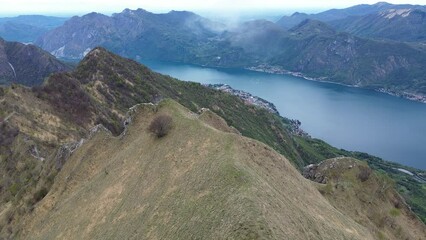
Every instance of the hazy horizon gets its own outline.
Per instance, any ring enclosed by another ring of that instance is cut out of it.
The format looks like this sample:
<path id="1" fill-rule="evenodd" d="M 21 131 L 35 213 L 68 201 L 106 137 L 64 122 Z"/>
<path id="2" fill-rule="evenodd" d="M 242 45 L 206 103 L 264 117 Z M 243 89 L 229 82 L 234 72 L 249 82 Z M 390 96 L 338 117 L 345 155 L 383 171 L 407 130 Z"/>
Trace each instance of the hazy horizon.
<path id="1" fill-rule="evenodd" d="M 27 0 L 15 0 L 0 8 L 0 17 L 11 17 L 21 15 L 42 15 L 68 17 L 76 15 L 82 15 L 92 12 L 98 12 L 108 15 L 119 12 L 127 8 L 134 9 L 141 8 L 152 12 L 159 13 L 168 12 L 172 10 L 183 10 L 192 11 L 207 16 L 221 14 L 228 15 L 237 13 L 241 15 L 256 15 L 261 16 L 268 15 L 272 17 L 274 15 L 288 15 L 298 11 L 309 13 L 319 12 L 333 8 L 344 8 L 360 4 L 373 4 L 379 2 L 376 0 L 350 0 L 344 1 L 334 0 L 318 1 L 314 0 L 292 1 L 260 0 L 237 0 L 233 1 L 225 0 L 216 0 L 205 2 L 190 0 L 172 1 L 174 0 L 141 1 L 123 0 L 119 1 L 111 0 L 106 0 L 102 1 L 96 0 L 41 0 L 36 2 Z M 425 5 L 425 0 L 392 0 L 385 2 L 396 4 L 410 4 Z"/>

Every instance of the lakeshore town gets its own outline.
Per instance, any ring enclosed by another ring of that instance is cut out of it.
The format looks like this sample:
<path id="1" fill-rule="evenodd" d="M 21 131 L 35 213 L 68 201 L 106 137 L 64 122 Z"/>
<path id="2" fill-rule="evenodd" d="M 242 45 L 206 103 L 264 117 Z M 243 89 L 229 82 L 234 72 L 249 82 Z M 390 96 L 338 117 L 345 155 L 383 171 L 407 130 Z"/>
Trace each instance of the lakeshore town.
<path id="1" fill-rule="evenodd" d="M 205 84 L 207 87 L 225 92 L 236 96 L 243 100 L 247 104 L 254 105 L 261 108 L 265 109 L 270 112 L 279 116 L 280 116 L 279 112 L 274 104 L 262 98 L 253 95 L 247 92 L 239 90 L 234 89 L 230 86 L 226 84 Z M 294 135 L 301 136 L 310 137 L 309 134 L 304 131 L 301 127 L 301 122 L 296 119 L 288 119 L 290 133 Z"/>
<path id="2" fill-rule="evenodd" d="M 230 86 L 226 84 L 206 84 L 207 87 L 222 91 L 222 92 L 226 92 L 239 97 L 241 99 L 247 104 L 258 106 L 258 107 L 263 108 L 272 113 L 279 115 L 279 113 L 274 104 L 266 100 L 256 96 L 244 91 L 234 89 Z"/>

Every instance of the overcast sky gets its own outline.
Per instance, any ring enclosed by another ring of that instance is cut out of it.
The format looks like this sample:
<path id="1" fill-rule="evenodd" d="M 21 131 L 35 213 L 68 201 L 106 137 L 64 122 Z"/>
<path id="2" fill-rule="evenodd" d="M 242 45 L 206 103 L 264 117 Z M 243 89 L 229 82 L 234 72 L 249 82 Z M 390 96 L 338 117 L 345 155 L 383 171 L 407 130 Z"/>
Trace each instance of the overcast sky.
<path id="1" fill-rule="evenodd" d="M 328 8 L 342 8 L 362 3 L 373 4 L 379 0 L 276 0 L 0 0 L 1 5 L 0 10 L 0 15 L 35 14 L 64 15 L 81 14 L 95 11 L 105 13 L 121 12 L 124 8 L 128 8 L 132 9 L 141 8 L 151 11 L 158 12 L 166 12 L 172 10 L 186 10 L 204 12 L 208 10 L 216 11 L 221 10 L 226 10 L 227 12 L 240 11 L 238 12 L 249 11 L 253 12 L 256 11 L 262 12 L 269 11 L 280 11 L 301 10 L 305 9 L 311 11 L 314 9 L 322 10 Z M 397 4 L 404 3 L 426 5 L 426 0 L 389 0 L 388 2 Z"/>

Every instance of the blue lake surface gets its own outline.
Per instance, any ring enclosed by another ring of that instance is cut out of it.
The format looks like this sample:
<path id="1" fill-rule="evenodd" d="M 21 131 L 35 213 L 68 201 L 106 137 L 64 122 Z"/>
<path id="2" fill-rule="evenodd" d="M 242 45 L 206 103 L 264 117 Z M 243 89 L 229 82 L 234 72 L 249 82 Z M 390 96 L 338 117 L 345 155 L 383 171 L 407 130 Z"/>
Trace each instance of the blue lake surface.
<path id="1" fill-rule="evenodd" d="M 225 69 L 207 68 L 190 65 L 153 61 L 141 61 L 155 71 L 183 80 L 204 83 L 225 83 L 236 89 L 247 91 L 274 103 L 282 116 L 300 120 L 302 124 L 302 128 L 312 136 L 326 141 L 336 147 L 356 151 L 360 151 L 375 155 L 387 160 L 422 169 L 426 169 L 426 104 L 407 100 L 370 90 L 348 87 L 335 84 L 311 81 L 288 75 L 278 75 L 262 73 L 239 69 Z"/>

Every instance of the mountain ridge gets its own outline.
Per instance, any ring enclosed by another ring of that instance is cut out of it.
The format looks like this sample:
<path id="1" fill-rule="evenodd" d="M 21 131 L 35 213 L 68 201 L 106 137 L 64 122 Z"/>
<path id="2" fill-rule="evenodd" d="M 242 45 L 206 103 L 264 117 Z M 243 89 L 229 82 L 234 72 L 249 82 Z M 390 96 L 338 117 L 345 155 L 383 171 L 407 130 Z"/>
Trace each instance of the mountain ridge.
<path id="1" fill-rule="evenodd" d="M 398 4 L 392 4 L 385 2 L 377 2 L 379 3 L 368 5 L 370 4 L 362 4 L 342 9 L 332 9 L 324 11 L 319 13 L 311 14 L 300 13 L 289 16 L 284 16 L 277 21 L 277 24 L 284 28 L 288 29 L 296 25 L 302 21 L 306 19 L 311 19 L 326 22 L 336 21 L 350 17 L 360 16 L 365 15 L 378 13 L 386 10 L 393 9 L 404 9 L 408 8 L 421 9 L 426 10 L 426 6 L 422 5 Z"/>
<path id="2" fill-rule="evenodd" d="M 43 82 L 45 77 L 49 76 L 51 73 L 69 71 L 71 67 L 59 61 L 53 56 L 39 48 L 33 45 L 26 45 L 16 42 L 7 42 L 0 38 L 0 84 L 6 84 L 17 83 L 29 86 L 39 85 Z M 31 58 L 27 57 L 31 55 Z"/>
<path id="3" fill-rule="evenodd" d="M 20 15 L 16 17 L 8 17 L 0 18 L 0 37 L 5 39 L 8 41 L 16 41 L 24 43 L 28 43 L 33 42 L 39 37 L 43 34 L 50 30 L 63 24 L 67 18 L 46 16 L 40 15 Z"/>
<path id="4" fill-rule="evenodd" d="M 426 41 L 426 33 L 424 29 L 426 29 L 426 9 L 406 8 L 408 9 L 391 9 L 373 14 L 353 17 L 332 22 L 329 23 L 338 30 L 347 32 L 362 37 L 381 39 L 388 39 L 396 41 L 423 42 Z"/>
<path id="5" fill-rule="evenodd" d="M 74 224 L 92 219 L 88 225 L 77 231 L 82 239 L 97 239 L 114 236 L 120 238 L 134 236 L 183 239 L 188 238 L 244 238 L 279 239 L 287 237 L 294 239 L 303 239 L 307 236 L 322 236 L 328 239 L 352 238 L 373 239 L 363 229 L 349 219 L 341 221 L 344 215 L 335 211 L 299 174 L 287 161 L 274 154 L 266 145 L 236 135 L 210 129 L 199 123 L 190 112 L 170 101 L 162 101 L 157 108 L 143 105 L 140 113 L 140 107 L 134 109 L 135 113 L 126 135 L 120 139 L 111 139 L 107 134 L 100 132 L 75 152 L 65 166 L 51 192 L 31 216 L 27 230 L 32 233 L 30 238 L 43 239 L 57 236 L 70 237 L 76 236 Z M 168 135 L 160 140 L 154 139 L 145 132 L 151 117 L 163 113 L 170 114 L 174 120 L 174 127 Z M 83 159 L 87 152 L 104 152 L 105 156 L 118 156 L 126 153 L 116 152 L 110 144 L 125 145 L 129 155 L 123 158 L 110 157 L 108 161 L 100 161 L 103 157 L 96 154 L 94 160 Z M 105 204 L 101 216 L 90 206 L 98 205 L 96 198 Z M 304 191 L 306 186 L 310 197 L 298 198 L 297 192 Z M 74 206 L 85 199 L 93 203 L 82 208 Z M 143 154 L 141 158 L 131 152 L 142 145 Z M 92 186 L 100 184 L 100 195 L 94 187 L 88 188 L 84 186 L 90 180 Z M 73 215 L 68 223 L 59 220 L 70 213 Z M 328 218 L 327 222 L 313 216 L 320 210 L 323 218 Z M 46 228 L 52 223 L 39 221 L 35 219 L 53 220 L 54 228 Z M 287 183 L 275 185 L 271 180 L 277 178 Z M 304 228 L 306 218 L 313 220 L 308 229 Z M 49 209 L 56 208 L 59 212 L 49 214 Z M 157 212 L 158 219 L 150 217 L 153 211 Z M 87 220 L 78 220 L 75 216 L 86 216 Z M 293 196 L 276 201 L 274 197 Z M 173 148 L 160 154 L 159 149 Z M 85 167 L 86 163 L 93 166 L 90 171 Z M 120 231 L 120 226 L 127 226 L 125 231 Z M 145 222 L 142 227 L 134 222 Z M 310 201 L 301 207 L 300 202 Z M 71 187 L 61 186 L 61 182 L 65 183 Z M 80 209 L 87 214 L 78 214 Z M 194 148 L 198 149 L 198 154 L 193 152 Z M 288 174 L 278 174 L 281 170 Z M 37 234 L 30 229 L 38 229 Z M 277 205 L 271 209 L 274 201 Z M 136 171 L 129 171 L 129 166 Z M 149 183 L 154 180 L 154 187 Z M 134 214 L 127 212 L 132 209 Z M 121 200 L 127 204 L 121 205 Z M 117 182 L 114 178 L 122 179 Z M 191 157 L 195 154 L 200 157 Z"/>
<path id="6" fill-rule="evenodd" d="M 20 236 L 19 234 L 26 234 L 24 229 L 32 229 L 36 225 L 37 232 L 46 237 L 57 235 L 62 227 L 56 228 L 45 227 L 47 222 L 39 222 L 40 218 L 26 218 L 32 214 L 49 214 L 48 221 L 54 221 L 58 216 L 55 211 L 65 211 L 72 214 L 79 212 L 75 209 L 66 204 L 74 201 L 67 201 L 67 195 L 78 201 L 95 197 L 93 203 L 100 199 L 115 199 L 123 193 L 128 192 L 124 188 L 119 187 L 122 191 L 115 192 L 114 187 L 105 182 L 107 188 L 98 188 L 101 192 L 105 193 L 106 198 L 98 198 L 101 194 L 95 194 L 91 191 L 85 191 L 91 188 L 84 179 L 88 178 L 101 180 L 97 184 L 108 178 L 117 184 L 113 178 L 118 177 L 122 180 L 128 179 L 134 183 L 129 186 L 140 186 L 139 173 L 126 175 L 130 178 L 120 178 L 121 174 L 130 166 L 134 172 L 145 168 L 144 172 L 151 172 L 152 167 L 140 168 L 135 167 L 133 163 L 149 164 L 159 170 L 158 174 L 151 175 L 155 180 L 160 176 L 168 176 L 164 170 L 172 170 L 176 167 L 181 166 L 185 169 L 197 166 L 197 172 L 205 173 L 205 167 L 211 164 L 222 168 L 223 164 L 216 164 L 231 159 L 236 165 L 237 169 L 231 164 L 232 168 L 227 168 L 225 163 L 225 171 L 218 171 L 222 174 L 225 174 L 225 178 L 212 177 L 215 186 L 220 186 L 220 189 L 226 189 L 230 186 L 236 186 L 230 191 L 224 191 L 228 194 L 233 193 L 245 195 L 238 190 L 249 184 L 249 188 L 263 196 L 262 191 L 269 189 L 268 184 L 260 188 L 258 184 L 268 183 L 274 186 L 270 196 L 262 202 L 268 202 L 271 196 L 280 196 L 276 199 L 281 199 L 281 194 L 274 195 L 275 193 L 285 191 L 286 185 L 272 179 L 290 178 L 278 170 L 289 169 L 291 176 L 297 175 L 296 179 L 314 192 L 314 199 L 292 199 L 293 194 L 284 194 L 283 200 L 288 198 L 289 203 L 297 203 L 313 200 L 312 204 L 307 204 L 307 209 L 318 204 L 326 204 L 314 211 L 320 213 L 326 209 L 331 209 L 326 213 L 336 216 L 327 222 L 317 216 L 309 217 L 312 213 L 304 209 L 294 211 L 304 213 L 295 217 L 301 220 L 292 223 L 287 217 L 278 222 L 288 222 L 292 226 L 311 226 L 305 222 L 319 221 L 312 229 L 317 229 L 325 236 L 341 239 L 343 229 L 338 229 L 330 223 L 337 221 L 338 226 L 348 226 L 350 231 L 343 232 L 344 235 L 351 236 L 361 234 L 361 240 L 375 234 L 367 231 L 358 223 L 346 225 L 353 220 L 347 218 L 344 214 L 338 212 L 325 201 L 307 180 L 302 179 L 296 169 L 285 159 L 289 159 L 295 166 L 299 167 L 313 162 L 304 162 L 324 158 L 309 154 L 303 150 L 307 144 L 293 138 L 287 130 L 288 120 L 252 105 L 248 105 L 236 96 L 207 88 L 197 83 L 181 82 L 169 77 L 151 71 L 145 67 L 132 60 L 120 57 L 109 52 L 102 48 L 96 48 L 87 54 L 85 58 L 73 72 L 54 74 L 41 86 L 30 89 L 17 85 L 0 92 L 0 101 L 4 110 L 0 114 L 1 119 L 5 116 L 6 120 L 0 124 L 5 131 L 0 131 L 0 141 L 2 141 L 2 149 L 8 149 L 0 152 L 0 158 L 4 160 L 0 168 L 2 180 L 0 184 L 0 200 L 5 204 L 1 206 L 0 217 L 1 234 L 9 238 Z M 281 211 L 290 211 L 294 213 L 293 209 L 288 209 L 284 206 L 278 211 L 274 211 L 257 221 L 242 221 L 240 225 L 230 225 L 230 232 L 224 231 L 215 234 L 236 234 L 234 236 L 260 236 L 299 236 L 303 238 L 307 236 L 316 236 L 309 228 L 301 232 L 293 232 L 293 228 L 287 229 L 281 224 L 276 232 L 268 230 L 270 226 L 278 223 L 268 216 L 276 216 L 279 220 L 283 216 Z M 146 128 L 152 118 L 159 113 L 165 113 L 173 116 L 176 124 L 169 135 L 164 139 L 155 139 L 146 132 Z M 82 229 L 81 234 L 88 237 L 93 236 L 101 236 L 96 228 L 104 223 L 110 224 L 109 217 L 102 221 L 102 211 L 96 211 L 97 207 L 82 211 L 86 213 L 95 213 L 92 218 L 86 218 L 82 221 L 89 223 L 84 225 L 78 224 L 73 226 L 87 226 L 90 228 Z M 209 161 L 205 164 L 196 165 L 197 161 L 205 161 L 209 158 L 197 157 L 189 157 L 194 164 L 184 168 L 189 161 L 175 162 L 181 156 L 192 156 L 199 153 L 208 152 L 213 149 L 218 149 L 217 151 L 224 153 L 231 153 L 235 150 L 234 154 L 229 154 L 230 158 L 222 157 L 213 151 L 211 155 L 215 161 Z M 254 204 L 259 202 L 254 198 L 243 198 L 249 201 L 242 201 L 249 204 L 245 206 L 240 200 L 230 206 L 248 207 L 244 213 L 244 219 L 253 219 L 248 216 L 259 217 L 256 209 L 262 209 L 261 205 Z M 151 104 L 147 105 L 140 105 L 148 108 L 148 113 L 138 115 L 136 122 L 127 116 L 128 109 L 141 102 L 156 102 L 160 104 L 158 108 Z M 202 234 L 202 232 L 194 232 L 195 227 L 188 229 L 185 224 L 182 228 L 189 231 L 174 231 L 173 228 L 168 228 L 164 231 L 160 229 L 156 230 L 156 234 L 170 234 L 177 233 L 187 237 L 187 234 Z M 310 140 L 315 142 L 307 147 L 318 147 L 322 150 L 315 150 L 315 154 L 324 154 L 325 158 L 336 156 L 343 153 L 328 152 L 324 144 L 320 144 L 313 139 Z M 109 225 L 108 229 L 103 236 L 113 234 L 124 235 L 133 231 L 117 231 L 113 225 Z M 258 140 L 251 140 L 236 134 L 229 133 L 235 131 L 226 124 L 223 119 L 231 126 L 237 128 L 242 135 L 251 137 Z M 61 232 L 65 235 L 72 233 L 72 229 L 67 228 L 73 224 L 64 225 L 66 221 L 59 221 L 58 224 L 63 226 L 68 230 Z M 86 145 L 81 139 L 91 135 L 97 139 L 93 142 L 88 141 Z M 139 131 L 125 131 L 125 135 L 120 133 L 129 126 L 139 128 Z M 54 202 L 59 204 L 55 206 L 64 206 L 64 208 L 53 208 L 53 212 L 46 212 Z M 230 141 L 237 145 L 227 144 L 223 136 L 227 139 L 247 139 L 242 141 Z M 103 131 L 99 124 L 104 125 L 113 135 L 118 137 L 113 137 Z M 278 156 L 277 161 L 272 161 L 271 165 L 265 164 L 271 156 Z M 205 145 L 205 136 L 218 137 L 215 141 L 211 140 Z M 217 179 L 226 179 L 238 185 L 228 185 Z M 122 198 L 124 203 L 134 202 L 135 197 L 127 198 Z M 113 206 L 118 206 L 115 200 L 106 205 L 96 204 L 98 206 Z M 188 147 L 187 140 L 194 137 L 201 139 L 192 141 L 192 145 Z M 146 230 L 137 228 L 136 233 L 150 234 Z M 159 101 L 164 98 L 172 98 L 179 101 L 179 105 L 171 100 Z M 121 169 L 123 161 L 128 158 L 133 160 L 126 163 L 125 168 Z M 176 219 L 172 213 L 171 218 L 162 218 L 163 215 L 152 215 L 148 216 L 160 216 L 158 219 Z M 173 149 L 169 156 L 167 151 L 160 151 L 168 147 Z M 166 169 L 161 168 L 160 161 L 164 161 L 165 166 L 171 166 Z M 130 137 L 137 140 L 126 142 L 121 140 Z M 144 155 L 145 150 L 152 153 L 152 158 Z M 279 155 L 270 148 L 271 146 L 285 156 Z M 27 227 L 23 228 L 22 222 L 25 218 L 30 222 L 25 221 Z M 101 132 L 93 135 L 92 129 L 97 129 Z M 199 151 L 193 151 L 195 145 L 200 145 Z M 336 230 L 328 231 L 323 231 L 324 227 Z M 272 167 L 285 165 L 284 169 Z M 208 181 L 204 179 L 194 182 L 198 183 Z M 175 145 L 171 144 L 176 139 L 179 144 Z M 294 191 L 300 191 L 298 187 L 290 189 Z M 63 179 L 68 184 L 60 185 Z M 113 187 L 114 192 L 109 192 L 109 187 Z M 160 191 L 160 196 L 169 196 Z M 165 105 L 164 112 L 161 109 L 161 104 Z M 143 187 L 139 190 L 146 191 L 148 188 Z M 280 203 L 270 205 L 280 207 Z M 126 225 L 133 229 L 134 224 Z M 117 217 L 115 223 L 123 218 Z M 226 130 L 225 134 L 217 129 Z M 210 233 L 209 227 L 203 228 Z M 53 200 L 51 195 L 59 197 Z M 202 195 L 199 199 L 211 195 Z M 322 199 L 322 203 L 318 203 L 318 198 Z M 185 216 L 189 212 L 183 209 Z M 83 217 L 88 214 L 76 214 Z M 154 224 L 157 218 L 153 217 L 152 219 Z M 60 197 L 61 193 L 65 194 L 64 198 Z M 137 205 L 128 204 L 130 208 Z M 208 107 L 211 111 L 202 110 Z M 348 220 L 340 221 L 340 217 Z M 188 225 L 194 223 L 187 220 Z M 247 161 L 254 158 L 255 162 Z M 178 196 L 172 199 L 182 199 Z M 153 194 L 154 199 L 159 195 Z M 209 148 L 216 145 L 218 148 Z M 108 164 L 116 161 L 117 164 Z M 206 123 L 211 126 L 206 128 Z M 224 118 L 218 118 L 216 114 Z M 70 172 L 70 168 L 76 170 Z M 165 189 L 159 187 L 153 189 Z M 214 187 L 212 191 L 218 191 Z M 298 225 L 301 221 L 304 225 Z M 229 147 L 228 151 L 222 152 Z M 248 194 L 252 197 L 257 195 Z M 227 145 L 222 147 L 221 143 Z M 153 185 L 159 183 L 154 181 Z M 200 212 L 195 208 L 197 214 Z M 141 120 L 141 124 L 136 123 Z M 105 147 L 105 151 L 100 149 Z M 204 175 L 196 174 L 200 177 Z M 87 194 L 88 198 L 83 198 Z M 126 194 L 122 196 L 132 196 Z M 86 205 L 81 205 L 84 209 Z M 21 235 L 25 237 L 31 235 Z M 267 143 L 270 147 L 263 144 Z M 124 150 L 119 152 L 117 149 Z M 253 180 L 248 182 L 249 178 Z M 308 196 L 313 194 L 304 194 Z M 216 204 L 217 200 L 212 202 Z M 13 205 L 9 203 L 13 201 Z"/>

